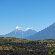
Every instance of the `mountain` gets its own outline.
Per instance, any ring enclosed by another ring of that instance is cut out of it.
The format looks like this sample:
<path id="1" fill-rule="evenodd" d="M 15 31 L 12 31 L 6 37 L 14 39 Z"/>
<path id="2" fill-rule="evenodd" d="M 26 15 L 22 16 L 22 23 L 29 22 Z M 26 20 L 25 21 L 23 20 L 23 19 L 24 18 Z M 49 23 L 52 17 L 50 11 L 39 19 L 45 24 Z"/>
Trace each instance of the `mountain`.
<path id="1" fill-rule="evenodd" d="M 17 25 L 16 29 L 9 33 L 5 35 L 2 35 L 3 38 L 3 36 L 8 37 L 16 37 L 26 39 L 36 40 L 47 39 L 55 39 L 55 23 L 53 23 L 53 24 L 46 28 L 38 32 L 34 31 L 36 30 L 29 29 L 25 31 L 24 29 L 24 31 L 19 28 L 18 27 Z"/>
<path id="2" fill-rule="evenodd" d="M 21 30 L 15 29 L 15 30 L 5 35 L 5 36 L 10 37 L 18 37 L 18 38 L 22 36 L 23 31 Z"/>
<path id="3" fill-rule="evenodd" d="M 55 23 L 53 23 L 53 24 L 46 28 L 38 32 L 32 36 L 30 36 L 32 40 L 36 40 L 43 39 L 54 39 L 55 37 Z"/>
<path id="4" fill-rule="evenodd" d="M 35 30 L 29 29 L 23 33 L 25 34 L 24 35 L 25 39 L 30 39 L 30 36 L 35 35 L 33 34 L 37 33 Z"/>
<path id="5" fill-rule="evenodd" d="M 28 37 L 35 34 L 37 32 L 35 30 L 29 29 L 25 31 L 21 30 L 16 28 L 15 30 L 5 35 L 7 37 L 15 37 L 27 39 Z"/>

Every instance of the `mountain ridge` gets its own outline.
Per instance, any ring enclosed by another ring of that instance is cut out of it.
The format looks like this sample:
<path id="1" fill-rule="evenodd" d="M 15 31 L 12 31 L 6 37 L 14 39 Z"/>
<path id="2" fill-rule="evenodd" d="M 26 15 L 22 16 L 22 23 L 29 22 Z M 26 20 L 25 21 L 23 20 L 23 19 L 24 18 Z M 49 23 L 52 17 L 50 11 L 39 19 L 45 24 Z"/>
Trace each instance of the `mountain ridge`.
<path id="1" fill-rule="evenodd" d="M 55 23 L 53 23 L 53 24 L 46 28 L 40 31 L 33 35 L 31 39 L 35 39 L 34 40 L 39 39 L 54 39 L 55 37 Z M 35 35 L 35 38 L 34 37 Z"/>
<path id="2" fill-rule="evenodd" d="M 3 38 L 3 36 L 8 37 L 16 37 L 26 39 L 36 40 L 47 39 L 54 39 L 55 37 L 55 23 L 53 23 L 53 24 L 42 30 L 38 32 L 34 30 L 30 29 L 29 29 L 25 31 L 24 31 L 20 29 L 19 30 L 17 25 L 16 29 L 9 33 L 5 35 L 1 35 Z"/>
<path id="3" fill-rule="evenodd" d="M 37 31 L 30 29 L 29 29 L 25 31 L 16 29 L 11 32 L 5 35 L 6 37 L 10 36 L 13 37 L 24 38 L 24 39 L 27 38 L 27 37 L 32 35 L 36 33 Z"/>

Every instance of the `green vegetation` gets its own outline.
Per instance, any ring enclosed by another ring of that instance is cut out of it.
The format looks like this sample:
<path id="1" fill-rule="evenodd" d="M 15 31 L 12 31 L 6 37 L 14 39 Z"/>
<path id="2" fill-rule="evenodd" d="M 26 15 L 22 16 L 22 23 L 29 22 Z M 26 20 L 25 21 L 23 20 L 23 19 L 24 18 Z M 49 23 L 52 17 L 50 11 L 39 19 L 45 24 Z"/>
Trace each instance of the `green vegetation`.
<path id="1" fill-rule="evenodd" d="M 35 41 L 23 39 L 13 38 L 7 38 L 1 37 L 0 40 L 0 55 L 55 55 L 55 40 L 51 39 L 45 40 L 39 40 Z"/>

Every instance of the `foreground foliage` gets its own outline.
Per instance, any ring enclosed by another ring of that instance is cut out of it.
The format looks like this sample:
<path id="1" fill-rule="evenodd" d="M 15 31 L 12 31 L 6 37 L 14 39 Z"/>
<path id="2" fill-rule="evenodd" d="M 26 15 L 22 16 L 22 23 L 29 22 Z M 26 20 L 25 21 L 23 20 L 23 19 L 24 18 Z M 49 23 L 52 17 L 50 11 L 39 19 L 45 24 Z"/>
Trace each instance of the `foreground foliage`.
<path id="1" fill-rule="evenodd" d="M 50 39 L 46 40 L 41 40 L 35 41 L 22 39 L 14 38 L 6 38 L 2 37 L 1 39 L 0 37 L 0 55 L 55 55 L 55 40 Z"/>

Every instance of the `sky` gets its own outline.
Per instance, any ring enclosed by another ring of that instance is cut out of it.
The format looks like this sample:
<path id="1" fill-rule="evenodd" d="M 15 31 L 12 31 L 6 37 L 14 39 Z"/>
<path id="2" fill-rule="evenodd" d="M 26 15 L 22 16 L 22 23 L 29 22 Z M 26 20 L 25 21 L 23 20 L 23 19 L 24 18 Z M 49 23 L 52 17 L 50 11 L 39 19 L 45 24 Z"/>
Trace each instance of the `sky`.
<path id="1" fill-rule="evenodd" d="M 55 22 L 55 0 L 0 0 L 0 35 L 9 33 L 10 32 L 15 29 L 18 24 L 18 27 L 22 27 L 23 30 L 27 28 L 30 28 L 35 30 L 38 31 L 42 30 L 50 25 Z"/>

